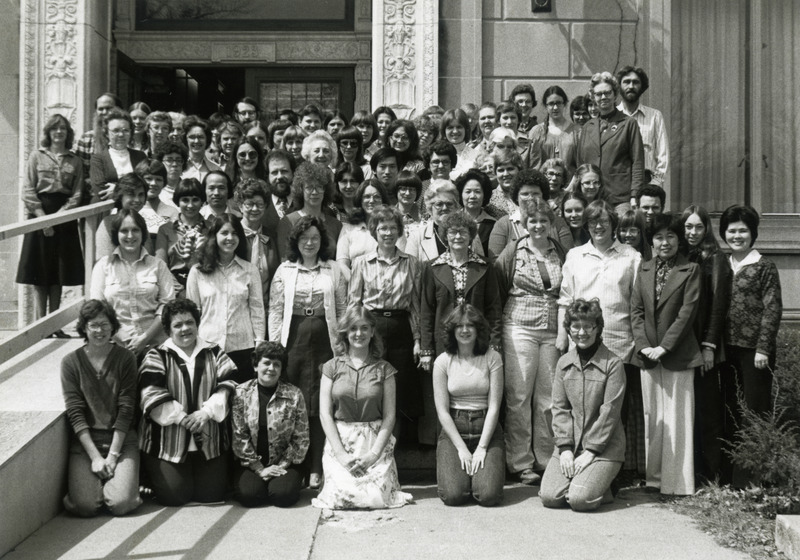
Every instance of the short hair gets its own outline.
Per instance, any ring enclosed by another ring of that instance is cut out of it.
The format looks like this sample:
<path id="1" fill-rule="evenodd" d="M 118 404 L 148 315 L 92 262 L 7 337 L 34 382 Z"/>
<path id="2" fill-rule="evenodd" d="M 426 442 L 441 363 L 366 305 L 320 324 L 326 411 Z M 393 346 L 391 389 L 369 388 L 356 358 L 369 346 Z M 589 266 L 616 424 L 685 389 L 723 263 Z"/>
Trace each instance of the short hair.
<path id="1" fill-rule="evenodd" d="M 640 234 L 639 246 L 634 247 L 638 251 L 644 255 L 646 248 L 647 239 L 646 230 L 647 230 L 646 221 L 643 213 L 636 210 L 627 210 L 620 216 L 618 224 L 615 231 L 617 240 L 621 243 L 625 243 L 622 236 L 622 230 L 634 227 L 639 228 Z"/>
<path id="2" fill-rule="evenodd" d="M 305 117 L 311 115 L 316 115 L 320 121 L 320 125 L 322 125 L 323 117 L 322 112 L 319 107 L 313 104 L 306 104 L 300 111 L 298 115 L 300 122 Z"/>
<path id="3" fill-rule="evenodd" d="M 554 85 L 547 88 L 544 92 L 542 96 L 543 102 L 546 103 L 548 98 L 553 95 L 560 96 L 566 106 L 569 100 L 567 95 L 565 91 L 558 85 Z"/>
<path id="4" fill-rule="evenodd" d="M 578 95 L 570 103 L 569 109 L 570 113 L 570 117 L 574 122 L 574 114 L 578 111 L 584 111 L 588 112 L 587 97 L 582 95 Z"/>
<path id="5" fill-rule="evenodd" d="M 519 204 L 520 210 L 521 220 L 523 228 L 527 230 L 527 219 L 538 215 L 545 216 L 549 221 L 552 226 L 555 220 L 555 215 L 552 209 L 545 200 L 535 198 L 524 200 Z"/>
<path id="6" fill-rule="evenodd" d="M 327 206 L 331 201 L 332 196 L 331 183 L 331 175 L 329 169 L 324 165 L 306 161 L 299 165 L 294 173 L 291 189 L 293 200 L 301 209 L 305 204 L 304 195 L 304 187 L 308 184 L 319 184 L 323 186 L 323 196 L 322 207 Z"/>
<path id="7" fill-rule="evenodd" d="M 183 126 L 183 135 L 184 141 L 189 142 L 186 140 L 189 132 L 192 128 L 200 128 L 206 136 L 206 147 L 210 146 L 212 142 L 212 131 L 209 123 L 196 115 L 188 115 L 184 121 Z"/>
<path id="8" fill-rule="evenodd" d="M 285 131 L 281 140 L 280 149 L 286 149 L 287 143 L 291 140 L 304 140 L 309 134 L 306 130 L 296 125 L 288 127 Z"/>
<path id="9" fill-rule="evenodd" d="M 104 92 L 97 96 L 95 100 L 95 108 L 97 108 L 100 99 L 104 97 L 110 97 L 113 101 L 115 107 L 122 108 L 122 101 L 120 97 L 114 93 L 110 92 Z"/>
<path id="10" fill-rule="evenodd" d="M 489 138 L 490 143 L 494 145 L 490 153 L 491 156 L 499 150 L 509 150 L 517 153 L 518 143 L 516 131 L 500 126 L 496 126 L 490 133 Z M 511 146 L 509 146 L 505 143 L 506 139 L 511 141 Z"/>
<path id="11" fill-rule="evenodd" d="M 188 159 L 188 149 L 182 142 L 167 141 L 158 148 L 155 155 L 158 160 L 163 162 L 164 157 L 169 154 L 179 154 L 183 160 L 182 168 L 185 170 Z"/>
<path id="12" fill-rule="evenodd" d="M 755 242 L 758 236 L 758 228 L 760 221 L 759 213 L 751 206 L 747 205 L 732 205 L 723 212 L 720 218 L 719 232 L 721 239 L 726 240 L 725 234 L 730 224 L 741 221 L 747 226 L 750 231 L 752 240 L 751 247 Z"/>
<path id="13" fill-rule="evenodd" d="M 294 110 L 290 109 L 282 109 L 278 114 L 278 118 L 282 120 L 286 120 L 293 125 L 298 125 L 298 114 Z"/>
<path id="14" fill-rule="evenodd" d="M 449 212 L 443 219 L 440 226 L 442 237 L 446 239 L 448 231 L 455 228 L 462 229 L 467 229 L 469 233 L 469 240 L 471 244 L 477 234 L 477 222 L 465 211 L 460 211 Z"/>
<path id="15" fill-rule="evenodd" d="M 440 117 L 446 112 L 441 106 L 437 105 L 430 105 L 423 111 L 422 116 L 436 116 Z"/>
<path id="16" fill-rule="evenodd" d="M 320 236 L 320 248 L 318 254 L 318 259 L 322 261 L 326 261 L 330 259 L 329 246 L 330 242 L 328 238 L 326 229 L 323 222 L 318 218 L 312 215 L 308 215 L 300 218 L 291 230 L 288 240 L 287 260 L 291 262 L 299 262 L 302 258 L 299 248 L 299 237 L 313 226 L 318 229 Z"/>
<path id="17" fill-rule="evenodd" d="M 436 122 L 430 117 L 426 115 L 421 116 L 416 118 L 413 122 L 418 133 L 421 131 L 425 131 L 432 134 L 433 138 L 432 140 L 434 141 L 438 138 L 439 134 L 439 128 Z"/>
<path id="18" fill-rule="evenodd" d="M 315 131 L 307 136 L 303 141 L 301 152 L 302 159 L 308 160 L 311 155 L 311 143 L 317 140 L 322 140 L 327 144 L 331 154 L 331 166 L 336 167 L 338 160 L 338 147 L 336 142 L 333 138 L 327 131 L 321 129 Z"/>
<path id="19" fill-rule="evenodd" d="M 607 215 L 611 224 L 611 228 L 612 232 L 616 232 L 619 221 L 619 217 L 613 207 L 607 202 L 603 200 L 595 200 L 588 205 L 584 213 L 584 224 L 588 224 L 590 221 L 602 219 L 604 213 Z"/>
<path id="20" fill-rule="evenodd" d="M 522 170 L 525 167 L 520 154 L 516 150 L 503 149 L 499 150 L 495 150 L 493 156 L 494 165 L 495 171 L 499 165 L 512 165 L 518 169 Z"/>
<path id="21" fill-rule="evenodd" d="M 356 112 L 350 122 L 350 127 L 367 126 L 372 126 L 372 136 L 369 141 L 368 145 L 375 141 L 378 137 L 377 123 L 375 117 L 367 111 L 361 110 Z"/>
<path id="22" fill-rule="evenodd" d="M 514 104 L 514 99 L 517 95 L 524 94 L 529 94 L 532 99 L 532 107 L 537 107 L 537 102 L 534 89 L 531 84 L 519 84 L 513 88 L 509 96 L 508 101 Z"/>
<path id="23" fill-rule="evenodd" d="M 134 125 L 129 113 L 121 108 L 116 107 L 111 109 L 107 115 L 105 116 L 104 123 L 106 130 L 109 122 L 113 120 L 123 120 L 129 124 L 131 135 L 133 132 Z"/>
<path id="24" fill-rule="evenodd" d="M 661 187 L 657 185 L 647 184 L 642 187 L 638 192 L 635 198 L 639 202 L 642 196 L 647 196 L 659 199 L 661 204 L 662 210 L 666 209 L 665 208 L 666 194 L 665 190 Z"/>
<path id="25" fill-rule="evenodd" d="M 707 256 L 715 253 L 719 251 L 719 244 L 714 234 L 710 215 L 705 207 L 693 204 L 686 208 L 682 213 L 681 218 L 684 225 L 684 232 L 686 222 L 691 215 L 697 214 L 705 228 L 705 235 L 699 245 L 704 255 Z"/>
<path id="26" fill-rule="evenodd" d="M 672 232 L 678 237 L 679 245 L 679 251 L 686 252 L 685 230 L 683 221 L 679 215 L 667 212 L 661 214 L 657 214 L 653 217 L 653 221 L 650 228 L 644 232 L 651 246 L 654 235 L 660 231 L 665 230 Z"/>
<path id="27" fill-rule="evenodd" d="M 430 161 L 433 154 L 440 156 L 447 156 L 450 160 L 452 168 L 455 168 L 458 160 L 458 155 L 455 147 L 444 139 L 438 139 L 433 142 L 425 151 L 423 155 L 423 160 L 426 168 L 430 169 Z"/>
<path id="28" fill-rule="evenodd" d="M 234 252 L 236 256 L 244 260 L 249 261 L 249 254 L 246 237 L 240 219 L 236 216 L 227 212 L 220 215 L 207 217 L 207 224 L 209 224 L 209 230 L 206 237 L 206 241 L 199 253 L 199 262 L 197 265 L 198 270 L 207 274 L 211 273 L 217 269 L 220 263 L 219 256 L 219 249 L 216 239 L 217 233 L 227 224 L 232 226 L 238 238 L 239 242 Z"/>
<path id="29" fill-rule="evenodd" d="M 121 326 L 114 309 L 109 303 L 103 300 L 93 299 L 89 299 L 81 305 L 78 316 L 76 328 L 77 332 L 84 340 L 88 340 L 87 331 L 87 326 L 90 321 L 101 315 L 105 315 L 108 319 L 112 327 L 111 338 L 118 332 Z"/>
<path id="30" fill-rule="evenodd" d="M 256 178 L 248 178 L 240 181 L 237 187 L 238 196 L 242 201 L 251 199 L 260 196 L 266 202 L 270 200 L 268 185 L 264 180 Z"/>
<path id="31" fill-rule="evenodd" d="M 50 137 L 50 132 L 61 124 L 65 125 L 67 129 L 67 134 L 65 143 L 65 147 L 69 150 L 72 146 L 74 141 L 75 133 L 68 120 L 63 115 L 56 113 L 49 117 L 43 128 L 43 135 L 40 144 L 43 148 L 48 148 L 52 145 L 52 141 Z"/>
<path id="32" fill-rule="evenodd" d="M 645 93 L 649 88 L 649 79 L 645 71 L 640 67 L 635 67 L 628 64 L 616 73 L 616 79 L 620 85 L 622 82 L 622 78 L 631 73 L 636 74 L 641 83 L 641 88 L 640 95 Z"/>
<path id="33" fill-rule="evenodd" d="M 374 152 L 369 162 L 370 167 L 374 173 L 377 169 L 377 166 L 383 161 L 390 158 L 394 158 L 399 170 L 400 166 L 400 161 L 399 152 L 388 146 L 383 146 Z"/>
<path id="34" fill-rule="evenodd" d="M 167 172 L 165 167 L 162 162 L 161 162 L 156 159 L 144 159 L 136 167 L 134 171 L 142 180 L 147 175 L 151 175 L 159 177 L 166 183 L 167 179 Z"/>
<path id="35" fill-rule="evenodd" d="M 568 171 L 567 167 L 563 159 L 559 158 L 549 158 L 542 163 L 540 169 L 544 174 L 547 169 L 559 169 L 562 171 L 565 180 L 567 179 Z"/>
<path id="36" fill-rule="evenodd" d="M 354 162 L 359 165 L 365 164 L 363 137 L 361 133 L 358 129 L 351 125 L 341 130 L 336 138 L 336 142 L 338 150 L 339 160 L 343 161 L 343 156 L 341 150 L 341 142 L 344 140 L 351 140 L 357 142 L 357 151 Z"/>
<path id="37" fill-rule="evenodd" d="M 372 237 L 377 239 L 377 229 L 381 223 L 386 222 L 394 223 L 397 227 L 399 236 L 404 236 L 404 225 L 403 218 L 399 211 L 394 207 L 385 204 L 376 208 L 370 216 L 367 225 Z"/>
<path id="38" fill-rule="evenodd" d="M 199 327 L 201 316 L 201 312 L 198 306 L 193 300 L 185 298 L 179 298 L 166 303 L 162 309 L 161 317 L 161 321 L 164 331 L 168 336 L 172 337 L 171 328 L 172 319 L 177 315 L 182 314 L 190 314 L 193 318 L 197 326 Z"/>
<path id="39" fill-rule="evenodd" d="M 350 347 L 348 338 L 349 330 L 357 321 L 362 320 L 366 321 L 373 329 L 373 335 L 370 341 L 369 348 L 370 356 L 374 359 L 382 358 L 384 347 L 382 338 L 377 329 L 377 322 L 373 314 L 361 304 L 354 304 L 349 307 L 339 321 L 337 327 L 336 339 L 333 346 L 335 351 L 340 354 L 346 354 Z"/>
<path id="40" fill-rule="evenodd" d="M 520 110 L 516 104 L 510 101 L 505 101 L 498 104 L 496 112 L 498 122 L 501 115 L 507 113 L 513 112 L 517 117 L 518 121 L 522 121 L 522 114 Z"/>
<path id="41" fill-rule="evenodd" d="M 572 323 L 578 321 L 585 321 L 593 324 L 598 328 L 597 336 L 600 337 L 604 327 L 604 320 L 599 299 L 595 298 L 588 300 L 579 297 L 566 307 L 566 311 L 563 325 L 568 332 Z"/>
<path id="42" fill-rule="evenodd" d="M 397 115 L 391 107 L 385 106 L 380 106 L 374 110 L 372 114 L 375 119 L 377 123 L 378 116 L 382 114 L 386 114 L 390 116 L 391 122 L 397 120 Z"/>
<path id="43" fill-rule="evenodd" d="M 213 176 L 218 176 L 224 178 L 226 183 L 227 197 L 229 199 L 233 198 L 234 193 L 233 190 L 233 183 L 230 177 L 225 172 L 220 169 L 215 169 L 206 174 L 202 181 L 201 185 L 204 195 L 207 187 L 209 178 Z"/>
<path id="44" fill-rule="evenodd" d="M 272 341 L 262 341 L 256 345 L 251 355 L 251 360 L 254 370 L 262 359 L 276 360 L 281 363 L 281 369 L 280 380 L 285 382 L 288 378 L 288 353 L 286 349 L 280 342 Z"/>
<path id="45" fill-rule="evenodd" d="M 289 165 L 293 174 L 297 167 L 297 163 L 294 157 L 286 150 L 280 148 L 276 148 L 269 151 L 264 158 L 264 166 L 267 172 L 269 171 L 269 166 L 272 161 L 280 159 L 285 160 Z"/>
<path id="46" fill-rule="evenodd" d="M 540 187 L 542 195 L 542 199 L 546 201 L 550 199 L 550 190 L 549 183 L 543 173 L 535 169 L 529 168 L 523 168 L 512 180 L 511 201 L 519 205 L 519 193 L 524 185 Z"/>
<path id="47" fill-rule="evenodd" d="M 459 347 L 455 334 L 458 325 L 464 322 L 470 322 L 476 329 L 476 338 L 473 350 L 474 355 L 485 355 L 488 351 L 490 347 L 490 326 L 486 318 L 476 307 L 469 303 L 464 303 L 454 308 L 449 314 L 444 322 L 443 328 L 445 336 L 445 343 L 444 348 L 446 353 L 452 355 L 457 355 Z"/>
<path id="48" fill-rule="evenodd" d="M 435 198 L 441 195 L 447 195 L 451 196 L 458 206 L 460 204 L 459 193 L 451 181 L 444 179 L 435 179 L 430 181 L 428 188 L 425 192 L 424 197 L 425 206 L 428 206 L 433 200 Z"/>
<path id="49" fill-rule="evenodd" d="M 477 181 L 481 188 L 483 195 L 482 207 L 488 206 L 493 189 L 491 178 L 485 173 L 477 169 L 470 169 L 465 173 L 463 174 L 456 180 L 455 185 L 459 195 L 459 199 L 463 199 L 463 191 L 469 181 Z"/>
<path id="50" fill-rule="evenodd" d="M 415 201 L 418 200 L 422 190 L 422 181 L 416 173 L 404 170 L 398 174 L 398 178 L 395 187 L 395 192 L 404 187 L 409 187 L 415 189 Z"/>
<path id="51" fill-rule="evenodd" d="M 596 73 L 591 77 L 590 84 L 590 91 L 594 94 L 594 88 L 601 83 L 605 83 L 611 86 L 615 97 L 619 94 L 619 83 L 615 77 L 610 73 L 605 71 Z"/>
<path id="52" fill-rule="evenodd" d="M 119 209 L 122 208 L 122 199 L 124 195 L 134 196 L 137 189 L 142 189 L 146 195 L 148 187 L 144 180 L 135 173 L 126 173 L 120 177 L 116 185 L 112 194 L 112 198 L 115 203 L 115 208 Z"/>
<path id="53" fill-rule="evenodd" d="M 220 136 L 225 132 L 232 133 L 239 137 L 244 136 L 245 132 L 243 128 L 239 123 L 235 121 L 230 119 L 226 119 L 218 125 L 216 130 Z"/>
<path id="54" fill-rule="evenodd" d="M 157 123 L 168 123 L 170 133 L 173 129 L 173 125 L 172 120 L 168 113 L 163 111 L 154 111 L 147 115 L 145 122 L 146 126 L 146 130 L 149 131 L 152 124 Z"/>
<path id="55" fill-rule="evenodd" d="M 256 100 L 251 97 L 246 96 L 241 98 L 234 103 L 234 109 L 233 114 L 237 116 L 239 112 L 238 105 L 242 103 L 250 105 L 255 109 L 256 113 L 256 121 L 260 114 L 260 108 Z"/>
<path id="56" fill-rule="evenodd" d="M 461 109 L 449 109 L 443 116 L 440 125 L 440 137 L 446 140 L 446 128 L 455 122 L 464 129 L 464 141 L 466 142 L 470 140 L 470 135 L 471 129 L 469 123 L 469 119 L 466 113 Z"/>
<path id="57" fill-rule="evenodd" d="M 204 186 L 195 178 L 187 178 L 181 180 L 175 188 L 173 194 L 172 200 L 176 207 L 179 207 L 180 199 L 186 197 L 198 197 L 204 204 L 206 201 L 206 196 Z"/>
<path id="58" fill-rule="evenodd" d="M 143 245 L 149 234 L 146 222 L 142 216 L 134 209 L 127 208 L 125 209 L 121 209 L 112 217 L 111 224 L 111 239 L 112 243 L 115 247 L 119 247 L 119 232 L 123 222 L 126 217 L 131 217 L 134 221 L 136 225 L 140 230 L 141 234 L 142 244 Z"/>
<path id="59" fill-rule="evenodd" d="M 278 119 L 269 123 L 267 127 L 267 144 L 270 149 L 276 149 L 277 147 L 274 141 L 274 137 L 275 133 L 280 131 L 284 131 L 293 126 L 292 122 L 288 120 L 284 119 Z"/>

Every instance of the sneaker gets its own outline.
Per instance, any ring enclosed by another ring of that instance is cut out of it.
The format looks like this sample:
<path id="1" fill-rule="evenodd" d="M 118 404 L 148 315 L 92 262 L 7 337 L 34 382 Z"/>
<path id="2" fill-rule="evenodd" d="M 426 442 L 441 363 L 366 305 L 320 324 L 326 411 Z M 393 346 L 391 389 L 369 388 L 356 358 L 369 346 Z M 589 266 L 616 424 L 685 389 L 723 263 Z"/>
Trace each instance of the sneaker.
<path id="1" fill-rule="evenodd" d="M 519 482 L 523 484 L 532 486 L 537 485 L 541 482 L 541 476 L 534 471 L 534 470 L 529 468 L 517 473 Z"/>

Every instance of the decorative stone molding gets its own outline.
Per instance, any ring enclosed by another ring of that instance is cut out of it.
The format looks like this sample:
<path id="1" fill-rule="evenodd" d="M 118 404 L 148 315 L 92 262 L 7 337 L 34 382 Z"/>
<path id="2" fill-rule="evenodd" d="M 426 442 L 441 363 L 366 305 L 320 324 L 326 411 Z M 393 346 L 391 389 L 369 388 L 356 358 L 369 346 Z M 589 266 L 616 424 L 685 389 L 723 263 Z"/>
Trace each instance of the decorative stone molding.
<path id="1" fill-rule="evenodd" d="M 49 0 L 46 5 L 46 17 L 44 51 L 44 93 L 47 116 L 60 112 L 75 125 L 74 119 L 77 100 L 77 55 L 78 51 L 77 40 L 77 0 Z"/>
<path id="2" fill-rule="evenodd" d="M 420 112 L 426 107 L 436 103 L 438 95 L 438 51 L 437 42 L 438 20 L 438 4 L 436 0 L 375 0 L 373 4 L 373 48 L 372 52 L 373 72 L 373 107 L 384 105 L 391 106 L 400 117 L 409 118 Z"/>

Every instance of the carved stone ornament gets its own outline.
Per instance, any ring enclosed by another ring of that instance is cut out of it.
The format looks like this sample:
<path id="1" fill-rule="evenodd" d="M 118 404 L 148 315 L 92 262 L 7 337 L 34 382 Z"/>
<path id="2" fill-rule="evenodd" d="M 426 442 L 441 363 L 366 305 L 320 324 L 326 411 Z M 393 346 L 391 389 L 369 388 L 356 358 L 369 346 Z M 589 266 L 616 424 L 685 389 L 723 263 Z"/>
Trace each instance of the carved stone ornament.
<path id="1" fill-rule="evenodd" d="M 408 116 L 414 107 L 408 103 L 414 101 L 416 92 L 414 76 L 416 68 L 416 50 L 415 46 L 416 34 L 416 0 L 384 0 L 384 7 L 384 103 L 396 110 L 398 114 Z"/>
<path id="2" fill-rule="evenodd" d="M 78 0 L 48 0 L 45 7 L 44 78 L 44 97 L 47 114 L 61 113 L 73 124 L 77 98 L 77 20 Z"/>

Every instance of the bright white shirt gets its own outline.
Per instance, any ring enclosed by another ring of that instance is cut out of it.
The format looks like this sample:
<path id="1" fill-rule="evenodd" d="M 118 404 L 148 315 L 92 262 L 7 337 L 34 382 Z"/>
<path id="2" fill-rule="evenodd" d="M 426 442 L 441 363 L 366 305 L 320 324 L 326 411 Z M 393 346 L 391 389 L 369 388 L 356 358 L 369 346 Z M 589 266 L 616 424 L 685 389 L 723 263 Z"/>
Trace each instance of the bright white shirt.
<path id="1" fill-rule="evenodd" d="M 629 113 L 624 109 L 624 104 L 620 103 L 617 108 L 626 115 L 635 119 L 639 127 L 644 147 L 645 160 L 644 164 L 645 168 L 651 171 L 653 175 L 651 183 L 663 187 L 664 178 L 668 168 L 669 156 L 669 146 L 663 116 L 659 110 L 640 104 L 633 113 Z"/>

